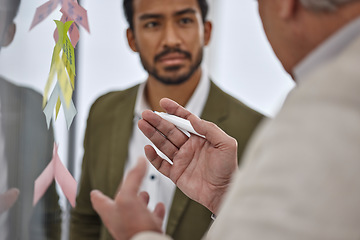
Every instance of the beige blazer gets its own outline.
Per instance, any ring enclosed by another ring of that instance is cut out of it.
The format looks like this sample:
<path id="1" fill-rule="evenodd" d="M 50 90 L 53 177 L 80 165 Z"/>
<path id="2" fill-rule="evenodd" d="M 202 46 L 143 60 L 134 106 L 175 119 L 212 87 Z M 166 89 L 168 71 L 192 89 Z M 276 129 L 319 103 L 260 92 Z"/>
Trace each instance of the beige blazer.
<path id="1" fill-rule="evenodd" d="M 98 99 L 92 107 L 89 115 L 84 145 L 85 151 L 76 207 L 72 212 L 70 232 L 70 239 L 78 240 L 85 239 L 113 239 L 102 224 L 99 217 L 93 209 L 90 200 L 90 190 L 99 189 L 109 196 L 113 197 L 123 177 L 124 167 L 128 152 L 128 143 L 133 129 L 134 109 L 138 86 L 123 91 L 110 93 Z M 213 83 L 211 83 L 210 92 L 201 118 L 215 122 L 226 132 L 236 138 L 239 144 L 238 150 L 241 155 L 250 136 L 263 116 L 222 91 Z M 200 239 L 207 230 L 211 221 L 211 212 L 204 207 L 185 196 L 181 191 L 177 188 L 171 208 L 166 233 L 177 239 L 191 240 Z"/>
<path id="2" fill-rule="evenodd" d="M 264 124 L 255 138 L 245 156 L 245 163 L 235 178 L 218 217 L 204 239 L 289 240 L 347 240 L 360 239 L 360 89 L 360 38 L 358 38 L 335 59 L 323 65 L 304 79 L 298 79 L 300 84 L 288 97 L 282 109 L 275 119 Z M 168 237 L 151 233 L 141 233 L 133 239 L 166 239 Z"/>

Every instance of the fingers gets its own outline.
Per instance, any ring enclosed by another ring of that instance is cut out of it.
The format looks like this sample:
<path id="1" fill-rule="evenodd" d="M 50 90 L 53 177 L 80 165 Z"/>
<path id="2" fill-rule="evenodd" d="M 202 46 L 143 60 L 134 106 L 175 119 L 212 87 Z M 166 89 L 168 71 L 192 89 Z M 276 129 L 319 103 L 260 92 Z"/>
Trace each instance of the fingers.
<path id="1" fill-rule="evenodd" d="M 123 182 L 122 186 L 120 188 L 119 194 L 132 196 L 136 196 L 138 192 L 143 179 L 146 173 L 147 165 L 145 158 L 141 157 L 138 161 L 137 165 L 131 170 L 129 172 Z M 117 197 L 116 196 L 115 201 L 119 198 Z"/>
<path id="2" fill-rule="evenodd" d="M 161 107 L 170 114 L 176 115 L 185 119 L 189 120 L 196 131 L 200 134 L 204 135 L 211 144 L 216 145 L 221 143 L 234 144 L 233 138 L 228 135 L 223 131 L 214 123 L 202 120 L 172 100 L 167 98 L 163 98 L 160 102 Z"/>
<path id="3" fill-rule="evenodd" d="M 90 194 L 91 200 L 92 205 L 95 210 L 100 216 L 102 219 L 103 217 L 103 216 L 109 213 L 110 210 L 111 212 L 111 207 L 113 204 L 113 200 L 106 196 L 101 192 L 97 190 L 93 190 Z"/>
<path id="4" fill-rule="evenodd" d="M 139 121 L 138 126 L 150 140 L 159 141 L 163 145 L 167 144 L 175 146 L 171 149 L 179 148 L 186 142 L 188 138 L 183 132 L 178 129 L 171 123 L 165 120 L 156 114 L 151 111 L 147 110 L 142 113 L 142 117 L 146 122 Z"/>
<path id="5" fill-rule="evenodd" d="M 194 129 L 199 133 L 205 136 L 208 141 L 215 147 L 217 147 L 221 145 L 225 145 L 233 148 L 233 147 L 237 148 L 237 143 L 235 139 L 228 135 L 220 128 L 215 124 L 214 123 L 203 120 L 198 121 L 196 120 L 192 122 Z"/>
<path id="6" fill-rule="evenodd" d="M 139 198 L 145 205 L 146 206 L 148 205 L 150 197 L 148 193 L 144 191 L 142 192 L 140 192 L 138 198 L 139 196 Z"/>
<path id="7" fill-rule="evenodd" d="M 193 115 L 193 114 L 180 105 L 174 101 L 170 99 L 166 98 L 164 98 L 160 100 L 160 105 L 167 113 L 171 114 L 176 115 L 185 119 L 188 119 L 189 116 Z"/>
<path id="8" fill-rule="evenodd" d="M 153 213 L 161 222 L 162 224 L 165 214 L 165 208 L 164 204 L 160 202 L 160 203 L 157 204 L 153 212 Z"/>
<path id="9" fill-rule="evenodd" d="M 161 106 L 167 113 L 175 115 L 185 119 L 189 120 L 194 128 L 197 132 L 203 135 L 203 130 L 200 126 L 202 125 L 202 120 L 198 117 L 174 101 L 170 99 L 166 98 L 164 98 L 160 100 L 160 104 Z M 198 126 L 195 128 L 194 124 Z"/>
<path id="10" fill-rule="evenodd" d="M 12 207 L 17 200 L 20 192 L 18 189 L 14 188 L 11 189 L 2 194 L 0 194 L 0 214 L 6 211 Z"/>
<path id="11" fill-rule="evenodd" d="M 144 120 L 139 120 L 138 125 L 140 129 L 148 139 L 156 145 L 160 151 L 161 151 L 167 156 L 171 159 L 174 157 L 174 153 L 178 151 L 178 147 L 177 147 L 161 133 L 154 128 L 157 128 L 152 126 Z"/>
<path id="12" fill-rule="evenodd" d="M 160 172 L 167 177 L 170 177 L 170 172 L 172 165 L 168 162 L 159 156 L 154 149 L 154 148 L 148 145 L 144 147 L 145 154 L 148 159 L 153 166 Z"/>

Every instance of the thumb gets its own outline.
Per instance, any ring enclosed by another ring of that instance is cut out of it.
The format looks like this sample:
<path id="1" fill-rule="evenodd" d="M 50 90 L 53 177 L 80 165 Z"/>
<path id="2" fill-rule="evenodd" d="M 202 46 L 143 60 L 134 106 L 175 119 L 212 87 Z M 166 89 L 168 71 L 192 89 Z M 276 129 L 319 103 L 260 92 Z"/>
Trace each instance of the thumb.
<path id="1" fill-rule="evenodd" d="M 233 138 L 226 134 L 222 129 L 218 127 L 215 123 L 200 119 L 195 115 L 191 115 L 188 119 L 191 123 L 195 130 L 196 131 L 200 134 L 204 135 L 208 141 L 214 145 L 219 145 L 217 144 L 225 143 L 232 144 L 233 140 Z"/>

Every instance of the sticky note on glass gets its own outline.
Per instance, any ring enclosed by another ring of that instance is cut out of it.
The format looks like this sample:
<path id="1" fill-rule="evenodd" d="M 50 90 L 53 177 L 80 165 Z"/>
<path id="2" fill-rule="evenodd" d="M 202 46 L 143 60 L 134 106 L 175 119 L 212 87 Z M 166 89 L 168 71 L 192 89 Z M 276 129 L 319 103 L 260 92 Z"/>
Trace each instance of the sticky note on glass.
<path id="1" fill-rule="evenodd" d="M 49 76 L 45 87 L 43 101 L 44 114 L 45 114 L 48 126 L 49 127 L 53 114 L 53 110 L 55 109 L 57 118 L 61 106 L 63 106 L 64 111 L 68 128 L 70 128 L 72 122 L 77 112 L 73 103 L 72 98 L 75 82 L 75 58 L 74 49 L 67 34 L 68 30 L 73 23 L 73 21 L 63 22 L 55 20 L 58 31 L 58 41 L 54 48 L 51 65 Z M 51 87 L 53 83 L 53 78 L 57 75 L 57 82 L 49 99 L 48 98 Z M 61 53 L 63 57 L 60 57 Z"/>
<path id="2" fill-rule="evenodd" d="M 37 8 L 32 23 L 30 27 L 30 30 L 49 16 L 57 7 L 60 2 L 60 0 L 50 0 Z"/>
<path id="3" fill-rule="evenodd" d="M 34 188 L 34 192 L 33 205 L 35 206 L 45 193 L 53 181 L 55 179 L 60 186 L 65 196 L 70 203 L 72 207 L 75 207 L 77 187 L 77 183 L 76 181 L 61 161 L 58 155 L 58 146 L 54 143 L 53 155 L 52 159 L 45 169 L 35 181 Z"/>
<path id="4" fill-rule="evenodd" d="M 61 12 L 66 15 L 69 19 L 70 20 L 74 20 L 77 24 L 82 26 L 89 32 L 90 32 L 87 14 L 87 10 L 80 6 L 76 0 L 50 0 L 45 3 L 36 9 L 36 10 L 31 26 L 30 25 L 30 30 L 33 28 L 45 19 L 57 8 L 60 3 L 61 5 Z"/>

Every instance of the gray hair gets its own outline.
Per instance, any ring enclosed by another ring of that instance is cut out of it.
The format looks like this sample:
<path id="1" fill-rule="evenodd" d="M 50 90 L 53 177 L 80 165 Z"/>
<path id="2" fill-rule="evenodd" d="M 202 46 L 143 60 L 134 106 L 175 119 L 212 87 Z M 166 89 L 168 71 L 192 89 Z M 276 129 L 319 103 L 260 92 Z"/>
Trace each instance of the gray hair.
<path id="1" fill-rule="evenodd" d="M 336 10 L 338 6 L 349 2 L 357 1 L 359 0 L 300 0 L 303 6 L 309 9 L 309 10 L 318 11 L 332 11 Z"/>

